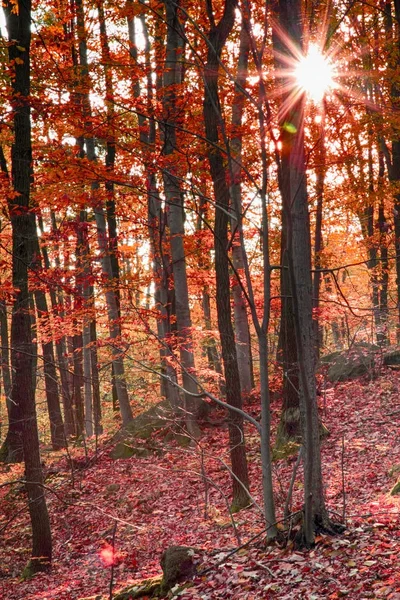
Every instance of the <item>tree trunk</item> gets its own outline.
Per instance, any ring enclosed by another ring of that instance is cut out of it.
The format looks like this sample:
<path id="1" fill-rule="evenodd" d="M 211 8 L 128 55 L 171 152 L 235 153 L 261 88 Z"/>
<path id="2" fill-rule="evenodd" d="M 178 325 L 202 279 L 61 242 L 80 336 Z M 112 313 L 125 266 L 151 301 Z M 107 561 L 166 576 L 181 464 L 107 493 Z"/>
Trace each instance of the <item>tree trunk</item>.
<path id="1" fill-rule="evenodd" d="M 3 4 L 9 40 L 8 55 L 10 66 L 14 74 L 11 81 L 13 95 L 11 100 L 13 112 L 14 138 L 12 149 L 12 182 L 15 195 L 9 202 L 13 243 L 13 285 L 15 290 L 11 329 L 12 364 L 13 374 L 12 380 L 11 401 L 17 406 L 20 413 L 22 442 L 25 465 L 25 477 L 32 531 L 32 558 L 29 565 L 29 571 L 34 572 L 47 568 L 51 560 L 52 546 L 50 524 L 44 492 L 36 416 L 35 391 L 32 386 L 34 355 L 29 307 L 30 297 L 28 286 L 28 271 L 33 259 L 33 243 L 36 233 L 35 217 L 30 204 L 30 190 L 32 174 L 32 153 L 29 97 L 30 85 L 31 1 L 27 0 L 16 4 L 7 0 Z"/>
<path id="2" fill-rule="evenodd" d="M 61 410 L 57 375 L 55 361 L 53 342 L 51 341 L 42 342 L 43 368 L 45 380 L 45 386 L 46 396 L 50 426 L 51 440 L 53 450 L 58 450 L 66 447 L 66 441 Z M 41 282 L 39 281 L 33 292 L 35 301 L 39 328 L 42 320 L 48 318 L 49 314 L 46 295 L 41 288 Z M 35 258 L 33 268 L 35 270 L 41 270 L 41 251 L 37 234 L 36 225 L 35 227 L 35 237 L 32 241 L 33 243 L 33 250 Z"/>
<path id="3" fill-rule="evenodd" d="M 126 381 L 123 354 L 121 346 L 121 331 L 119 309 L 110 255 L 105 213 L 103 202 L 98 198 L 96 193 L 99 188 L 98 182 L 94 182 L 92 186 L 93 200 L 93 209 L 95 217 L 97 230 L 97 238 L 102 269 L 105 281 L 105 294 L 109 325 L 109 334 L 111 342 L 111 348 L 113 371 L 122 421 L 125 427 L 133 418 Z M 84 10 L 82 0 L 75 0 L 77 15 L 77 27 L 79 46 L 80 76 L 82 88 L 89 91 L 87 48 L 86 35 L 84 25 Z M 88 161 L 96 162 L 96 156 L 94 139 L 91 129 L 91 112 L 89 92 L 85 91 L 81 95 L 83 117 L 85 122 L 85 142 Z"/>
<path id="4" fill-rule="evenodd" d="M 231 315 L 228 249 L 228 214 L 230 199 L 223 157 L 218 147 L 219 138 L 218 125 L 222 119 L 218 90 L 218 73 L 220 56 L 228 36 L 233 27 L 235 18 L 235 0 L 226 0 L 223 15 L 217 26 L 212 22 L 208 37 L 209 45 L 204 73 L 205 89 L 203 112 L 207 139 L 209 143 L 208 156 L 216 206 L 214 234 L 215 263 L 217 292 L 216 299 L 217 304 L 218 326 L 220 334 L 226 385 L 226 397 L 229 404 L 237 408 L 242 408 L 240 381 Z M 249 503 L 248 495 L 249 483 L 243 425 L 243 418 L 236 413 L 229 418 L 229 433 L 232 470 L 235 476 L 233 480 L 233 506 L 240 509 Z"/>
<path id="5" fill-rule="evenodd" d="M 316 392 L 312 310 L 311 243 L 306 181 L 304 142 L 304 103 L 305 99 L 304 94 L 292 102 L 282 117 L 281 137 L 282 141 L 282 154 L 286 159 L 282 164 L 281 180 L 282 184 L 282 198 L 288 224 L 288 261 L 293 300 L 294 322 L 299 368 L 300 392 L 300 407 L 303 433 L 302 438 L 304 450 L 304 511 L 303 540 L 305 545 L 310 547 L 314 542 L 315 527 L 329 527 L 327 512 L 325 506 L 321 464 L 319 424 Z M 302 21 L 300 0 L 279 0 L 279 18 L 282 29 L 298 47 L 302 48 Z M 283 125 L 288 122 L 293 126 L 289 129 Z"/>
<path id="6" fill-rule="evenodd" d="M 162 132 L 163 136 L 163 154 L 167 159 L 163 173 L 164 190 L 168 211 L 168 223 L 170 235 L 170 245 L 174 284 L 177 327 L 177 337 L 179 346 L 180 358 L 183 369 L 182 376 L 183 386 L 189 393 L 185 395 L 185 417 L 189 434 L 196 438 L 201 434 L 197 424 L 200 403 L 189 394 L 198 394 L 198 387 L 195 378 L 195 367 L 189 299 L 184 242 L 184 212 L 183 197 L 177 175 L 177 168 L 175 164 L 177 145 L 176 126 L 178 122 L 180 109 L 177 103 L 176 89 L 182 81 L 182 60 L 184 53 L 184 30 L 179 20 L 177 5 L 171 0 L 164 0 L 166 11 L 167 32 L 166 53 L 162 91 L 163 95 L 163 108 L 165 116 Z"/>
<path id="7" fill-rule="evenodd" d="M 177 413 L 181 414 L 181 400 L 178 390 L 173 384 L 177 379 L 176 369 L 171 363 L 170 359 L 173 355 L 173 350 L 170 346 L 170 336 L 172 329 L 172 319 L 174 315 L 172 308 L 172 300 L 174 292 L 170 285 L 172 270 L 170 258 L 165 252 L 166 244 L 166 218 L 158 188 L 156 177 L 147 153 L 148 149 L 154 149 L 156 137 L 155 121 L 152 117 L 153 113 L 153 82 L 151 70 L 148 69 L 146 85 L 148 118 L 138 114 L 139 137 L 146 180 L 148 215 L 147 227 L 149 235 L 152 269 L 153 273 L 155 306 L 157 313 L 157 333 L 160 344 L 160 353 L 161 371 L 167 378 L 161 377 L 160 385 L 161 389 L 161 395 L 167 399 Z M 138 69 L 137 44 L 136 40 L 134 16 L 135 12 L 134 3 L 129 0 L 128 4 L 130 11 L 127 17 L 132 69 Z M 146 65 L 150 65 L 151 59 L 150 42 L 145 19 L 142 16 L 141 20 L 145 44 L 145 53 Z M 138 99 L 142 97 L 142 92 L 139 79 L 135 77 L 132 84 L 134 98 Z M 162 88 L 161 68 L 156 74 L 156 88 Z M 159 58 L 156 52 L 156 64 Z"/>
<path id="8" fill-rule="evenodd" d="M 66 437 L 74 435 L 75 431 L 72 402 L 72 389 L 69 384 L 68 367 L 66 358 L 67 352 L 66 338 L 63 336 L 55 340 L 56 352 L 61 384 L 62 401 L 64 414 L 64 428 Z M 55 286 L 50 284 L 49 294 L 53 313 L 58 315 L 62 319 L 64 316 L 64 298 L 61 290 L 56 294 Z M 42 252 L 45 269 L 50 269 L 50 262 L 46 247 L 43 245 Z M 54 212 L 51 212 L 51 226 L 54 234 L 57 230 L 56 218 Z M 44 230 L 42 217 L 39 214 L 38 219 L 39 227 L 43 236 Z M 60 267 L 59 257 L 56 254 L 56 266 Z"/>
<path id="9" fill-rule="evenodd" d="M 281 215 L 281 230 L 280 287 L 281 303 L 280 326 L 277 355 L 277 359 L 282 369 L 282 408 L 276 441 L 276 448 L 284 446 L 289 441 L 298 442 L 301 438 L 301 431 L 299 397 L 299 371 L 296 340 L 293 334 L 294 326 L 293 296 L 289 271 L 288 256 L 288 216 L 283 205 Z M 281 58 L 285 50 L 281 38 L 273 32 L 273 46 L 276 54 L 275 67 L 277 73 L 284 71 L 286 65 Z M 288 172 L 289 168 L 287 156 L 282 152 L 281 160 L 282 172 Z M 283 185 L 288 185 L 288 180 L 284 179 Z M 279 82 L 283 85 L 280 78 Z"/>
<path id="10" fill-rule="evenodd" d="M 245 87 L 248 73 L 248 60 L 250 48 L 250 40 L 246 25 L 243 21 L 241 28 L 235 94 L 232 109 L 232 118 L 233 136 L 231 142 L 232 168 L 233 181 L 230 188 L 233 206 L 237 212 L 242 213 L 242 187 L 241 183 L 242 171 L 241 165 L 242 161 L 242 138 L 241 129 L 243 125 L 244 96 L 242 91 Z M 241 286 L 238 282 L 232 286 L 236 347 L 241 388 L 242 394 L 249 394 L 254 386 L 251 351 L 251 343 L 246 299 Z M 231 219 L 231 227 L 234 238 L 232 246 L 232 263 L 237 274 L 241 277 L 243 270 L 243 251 L 237 229 L 237 219 Z"/>
<path id="11" fill-rule="evenodd" d="M 322 103 L 320 115 L 321 119 L 318 130 L 318 138 L 316 142 L 316 166 L 315 170 L 316 178 L 316 216 L 314 242 L 314 265 L 313 288 L 313 321 L 314 335 L 315 357 L 316 363 L 319 360 L 322 342 L 322 329 L 320 323 L 319 313 L 320 307 L 320 293 L 322 274 L 321 270 L 322 266 L 321 259 L 321 253 L 323 249 L 323 240 L 322 227 L 323 209 L 326 162 L 325 133 L 325 112 L 323 103 Z"/>
<path id="12" fill-rule="evenodd" d="M 95 435 L 100 435 L 103 433 L 102 418 L 102 412 L 100 392 L 100 385 L 98 367 L 97 339 L 96 326 L 96 321 L 93 317 L 90 322 L 91 362 L 91 377 L 92 385 L 93 405 L 93 409 L 94 431 Z M 93 292 L 90 293 L 93 297 Z"/>
<path id="13" fill-rule="evenodd" d="M 99 17 L 102 62 L 104 66 L 107 119 L 108 132 L 107 132 L 105 164 L 109 178 L 105 181 L 106 199 L 106 214 L 108 233 L 108 251 L 110 258 L 113 280 L 115 283 L 115 292 L 118 309 L 118 313 L 120 318 L 120 269 L 118 255 L 118 233 L 114 187 L 112 179 L 115 163 L 116 149 L 115 140 L 112 128 L 115 113 L 114 108 L 114 90 L 111 66 L 111 59 L 104 11 L 103 0 L 96 0 Z M 114 411 L 119 411 L 118 400 L 118 396 L 114 364 L 112 363 L 111 367 L 112 373 L 112 389 L 113 407 Z"/>

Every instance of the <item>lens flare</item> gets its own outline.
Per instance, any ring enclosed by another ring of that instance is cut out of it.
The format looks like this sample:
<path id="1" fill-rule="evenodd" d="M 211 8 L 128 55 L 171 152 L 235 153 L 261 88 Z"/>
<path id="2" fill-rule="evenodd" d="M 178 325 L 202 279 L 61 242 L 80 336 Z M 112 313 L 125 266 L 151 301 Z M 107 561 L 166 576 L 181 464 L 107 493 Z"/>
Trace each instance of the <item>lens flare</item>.
<path id="1" fill-rule="evenodd" d="M 324 56 L 316 45 L 310 45 L 307 55 L 306 55 L 299 60 L 294 70 L 294 77 L 298 87 L 303 92 L 307 93 L 310 99 L 316 103 L 320 102 L 325 94 L 331 89 L 335 87 L 334 77 L 335 71 L 333 66 L 328 59 Z"/>

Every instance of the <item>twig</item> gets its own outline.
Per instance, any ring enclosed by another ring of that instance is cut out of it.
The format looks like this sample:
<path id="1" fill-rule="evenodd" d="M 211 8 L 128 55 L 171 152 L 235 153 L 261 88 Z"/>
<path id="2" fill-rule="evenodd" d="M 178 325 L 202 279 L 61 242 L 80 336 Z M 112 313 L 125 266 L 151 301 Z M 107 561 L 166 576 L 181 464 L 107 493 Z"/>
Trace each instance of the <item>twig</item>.
<path id="1" fill-rule="evenodd" d="M 110 576 L 109 595 L 109 600 L 112 600 L 113 594 L 114 573 L 115 561 L 115 540 L 117 528 L 117 521 L 114 522 L 112 537 L 112 543 L 111 541 L 112 549 L 112 556 L 111 571 Z"/>
<path id="2" fill-rule="evenodd" d="M 297 472 L 303 452 L 303 446 L 301 446 L 299 450 L 298 456 L 295 464 L 293 468 L 291 479 L 286 500 L 284 510 L 284 518 L 288 520 L 289 514 L 289 507 L 291 503 L 294 485 Z"/>
<path id="3" fill-rule="evenodd" d="M 226 556 L 215 564 L 199 572 L 198 575 L 201 576 L 205 574 L 224 563 L 225 561 L 238 552 L 248 546 L 254 541 L 260 537 L 267 532 L 270 528 L 275 526 L 287 520 L 288 519 L 282 518 L 284 519 L 279 520 L 265 528 L 258 533 L 253 536 L 248 540 L 244 543 L 230 551 L 228 553 Z M 297 511 L 294 513 L 290 514 L 288 518 L 291 518 L 297 514 L 301 513 L 303 511 Z M 272 562 L 271 560 L 267 562 Z"/>
<path id="4" fill-rule="evenodd" d="M 271 569 L 267 566 L 261 562 L 257 561 L 255 561 L 255 564 L 267 571 L 272 578 L 274 577 L 274 575 Z"/>
<path id="5" fill-rule="evenodd" d="M 346 525 L 346 498 L 345 483 L 344 462 L 345 443 L 344 438 L 344 432 L 342 435 L 341 463 L 342 484 L 343 504 L 343 509 L 342 516 L 344 525 Z"/>

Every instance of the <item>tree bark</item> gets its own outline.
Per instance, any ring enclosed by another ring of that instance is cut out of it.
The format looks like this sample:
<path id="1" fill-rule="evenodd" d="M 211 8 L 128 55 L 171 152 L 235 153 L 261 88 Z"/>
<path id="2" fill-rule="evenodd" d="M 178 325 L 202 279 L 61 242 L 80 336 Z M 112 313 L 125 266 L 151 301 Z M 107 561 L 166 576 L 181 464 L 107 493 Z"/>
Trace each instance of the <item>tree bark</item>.
<path id="1" fill-rule="evenodd" d="M 223 15 L 216 26 L 213 16 L 209 15 L 212 20 L 208 36 L 209 43 L 206 63 L 204 71 L 205 91 L 203 109 L 206 137 L 209 143 L 208 156 L 216 206 L 214 233 L 215 267 L 217 292 L 216 296 L 218 324 L 220 334 L 226 385 L 226 395 L 228 404 L 241 409 L 242 401 L 235 341 L 231 315 L 228 249 L 228 212 L 230 204 L 230 196 L 227 184 L 227 175 L 222 154 L 218 147 L 219 136 L 218 127 L 222 117 L 218 91 L 218 77 L 219 61 L 223 47 L 234 25 L 236 1 L 226 0 Z M 233 480 L 233 507 L 242 508 L 249 503 L 248 493 L 249 483 L 243 424 L 243 418 L 236 413 L 229 419 L 229 431 L 232 471 L 236 476 Z"/>
<path id="2" fill-rule="evenodd" d="M 55 361 L 53 341 L 49 340 L 42 343 L 43 367 L 45 382 L 46 399 L 50 424 L 50 430 L 52 446 L 53 450 L 58 450 L 66 447 L 66 440 L 61 410 L 57 375 Z M 41 282 L 38 282 L 33 292 L 35 301 L 39 328 L 42 320 L 48 318 L 49 312 L 45 293 L 41 288 Z M 42 266 L 41 251 L 35 225 L 33 244 L 34 260 L 33 269 L 41 271 Z"/>
<path id="3" fill-rule="evenodd" d="M 316 392 L 312 310 L 311 243 L 306 181 L 304 142 L 304 105 L 305 99 L 304 94 L 293 102 L 282 117 L 281 131 L 282 153 L 286 160 L 282 161 L 281 184 L 282 199 L 288 222 L 288 262 L 293 298 L 294 322 L 299 368 L 300 394 L 300 407 L 303 433 L 302 440 L 304 451 L 304 508 L 303 541 L 306 546 L 311 546 L 314 542 L 315 527 L 329 528 L 329 522 L 325 505 L 321 465 L 319 424 Z M 302 48 L 303 31 L 300 0 L 278 0 L 280 26 L 298 47 Z M 291 123 L 291 128 L 286 127 L 284 123 Z"/>
<path id="4" fill-rule="evenodd" d="M 13 243 L 13 270 L 14 302 L 12 312 L 11 335 L 12 354 L 11 359 L 13 372 L 11 396 L 12 403 L 19 407 L 21 419 L 21 431 L 25 470 L 26 487 L 32 531 L 32 556 L 29 566 L 29 572 L 35 572 L 47 568 L 51 561 L 52 547 L 50 524 L 44 492 L 36 416 L 35 391 L 32 385 L 34 358 L 34 350 L 29 309 L 30 297 L 28 286 L 28 271 L 33 259 L 33 243 L 36 233 L 35 217 L 30 204 L 30 191 L 32 175 L 32 153 L 29 97 L 30 87 L 31 0 L 17 3 L 17 10 L 14 2 L 6 0 L 3 4 L 9 40 L 8 55 L 10 66 L 14 74 L 11 80 L 14 135 L 12 150 L 12 183 L 15 194 L 9 201 Z"/>

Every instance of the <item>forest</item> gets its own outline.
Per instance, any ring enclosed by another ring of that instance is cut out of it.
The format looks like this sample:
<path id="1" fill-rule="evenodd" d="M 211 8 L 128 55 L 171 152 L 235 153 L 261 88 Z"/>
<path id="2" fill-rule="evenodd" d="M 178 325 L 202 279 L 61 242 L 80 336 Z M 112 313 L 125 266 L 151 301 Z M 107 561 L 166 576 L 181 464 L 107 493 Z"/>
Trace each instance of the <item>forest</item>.
<path id="1" fill-rule="evenodd" d="M 0 598 L 7 600 L 127 600 L 136 598 L 237 599 L 400 599 L 400 447 L 399 443 L 400 389 L 400 0 L 43 0 L 2 0 L 0 11 L 0 350 Z"/>

